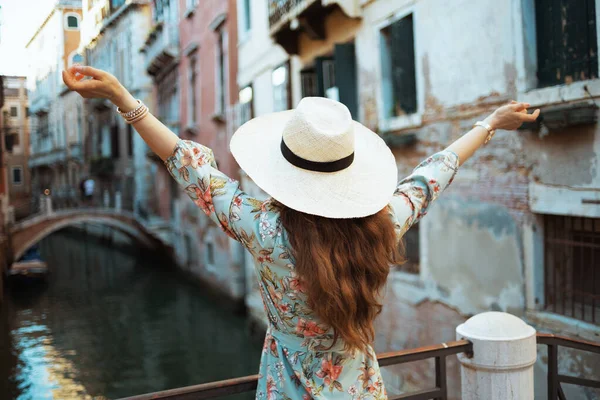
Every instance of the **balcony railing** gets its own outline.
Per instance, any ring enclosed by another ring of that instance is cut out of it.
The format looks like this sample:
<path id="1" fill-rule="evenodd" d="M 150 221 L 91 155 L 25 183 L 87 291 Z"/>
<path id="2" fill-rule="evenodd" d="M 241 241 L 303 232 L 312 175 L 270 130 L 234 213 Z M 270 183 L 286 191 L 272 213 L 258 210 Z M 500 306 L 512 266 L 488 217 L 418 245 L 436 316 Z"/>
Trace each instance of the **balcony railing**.
<path id="1" fill-rule="evenodd" d="M 448 356 L 464 353 L 468 357 L 473 357 L 473 344 L 465 339 L 426 347 L 382 354 L 378 356 L 379 366 L 384 367 L 435 358 L 435 387 L 389 398 L 395 400 L 406 400 L 447 399 L 446 360 Z M 600 388 L 600 381 L 558 374 L 558 346 L 580 350 L 600 355 L 600 343 L 578 340 L 549 334 L 537 333 L 537 345 L 548 345 L 548 373 L 547 380 L 549 400 L 567 400 L 560 383 L 569 384 L 593 388 Z M 180 388 L 130 397 L 121 400 L 200 400 L 217 398 L 255 391 L 257 387 L 258 375 L 244 377 Z"/>
<path id="2" fill-rule="evenodd" d="M 168 72 L 163 69 L 177 59 L 179 51 L 179 37 L 177 24 L 165 22 L 158 22 L 148 36 L 144 45 L 140 51 L 145 53 L 146 61 L 146 69 L 149 74 L 153 76 L 159 75 L 162 72 Z"/>
<path id="3" fill-rule="evenodd" d="M 298 15 L 318 0 L 269 0 L 269 22 L 272 31 L 278 28 L 286 22 L 292 19 L 293 17 Z"/>
<path id="4" fill-rule="evenodd" d="M 436 379 L 435 383 L 437 387 L 395 397 L 394 399 L 416 400 L 425 399 L 436 399 L 447 400 L 446 371 L 446 357 L 460 353 L 471 354 L 473 345 L 468 341 L 462 340 L 409 350 L 387 353 L 378 356 L 379 365 L 382 367 L 435 358 Z M 237 394 L 255 391 L 257 387 L 258 375 L 245 377 L 187 387 L 148 394 L 130 397 L 122 400 L 149 400 L 153 399 L 184 400 L 200 400 L 217 398 Z"/>

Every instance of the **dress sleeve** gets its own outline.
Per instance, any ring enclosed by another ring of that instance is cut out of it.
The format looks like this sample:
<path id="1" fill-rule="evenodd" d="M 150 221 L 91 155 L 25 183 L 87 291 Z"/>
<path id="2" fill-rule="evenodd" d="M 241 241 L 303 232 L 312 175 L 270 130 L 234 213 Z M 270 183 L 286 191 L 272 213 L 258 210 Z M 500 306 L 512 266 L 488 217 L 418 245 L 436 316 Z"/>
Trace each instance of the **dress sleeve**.
<path id="1" fill-rule="evenodd" d="M 252 198 L 242 191 L 238 181 L 230 178 L 218 170 L 212 150 L 195 142 L 180 140 L 177 144 L 171 156 L 165 161 L 168 171 L 196 205 L 229 236 L 241 242 L 248 248 L 254 240 L 254 218 L 248 215 L 244 218 L 245 211 L 260 209 L 264 202 Z"/>
<path id="2" fill-rule="evenodd" d="M 459 159 L 455 152 L 445 150 L 431 156 L 419 164 L 414 170 L 412 174 L 401 181 L 398 185 L 390 204 L 391 211 L 394 218 L 398 237 L 402 237 L 410 227 L 419 221 L 427 212 L 431 204 L 452 182 L 459 166 Z"/>

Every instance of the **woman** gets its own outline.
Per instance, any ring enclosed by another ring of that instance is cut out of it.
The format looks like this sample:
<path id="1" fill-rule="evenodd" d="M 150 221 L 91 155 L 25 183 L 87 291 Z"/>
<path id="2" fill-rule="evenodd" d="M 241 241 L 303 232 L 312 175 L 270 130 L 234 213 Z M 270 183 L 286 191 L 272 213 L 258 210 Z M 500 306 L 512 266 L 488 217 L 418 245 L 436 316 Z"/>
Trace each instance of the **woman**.
<path id="1" fill-rule="evenodd" d="M 321 98 L 304 98 L 296 109 L 253 119 L 238 130 L 231 140 L 231 152 L 241 167 L 271 198 L 262 202 L 246 195 L 236 182 L 217 170 L 211 150 L 199 144 L 181 140 L 159 121 L 110 74 L 90 67 L 75 66 L 62 74 L 65 83 L 84 97 L 99 97 L 111 100 L 128 123 L 132 124 L 153 151 L 164 160 L 169 171 L 195 203 L 231 237 L 242 242 L 254 259 L 269 325 L 263 350 L 257 399 L 383 399 L 387 398 L 375 355 L 371 345 L 374 339 L 373 321 L 381 310 L 380 295 L 391 265 L 399 262 L 396 252 L 399 238 L 425 214 L 430 205 L 451 182 L 461 162 L 466 161 L 481 145 L 490 140 L 496 129 L 514 130 L 526 121 L 533 121 L 539 116 L 539 109 L 529 116 L 526 104 L 514 102 L 499 109 L 443 151 L 430 157 L 416 168 L 412 175 L 397 183 L 397 168 L 394 157 L 380 137 L 352 119 L 347 108 L 340 103 Z"/>

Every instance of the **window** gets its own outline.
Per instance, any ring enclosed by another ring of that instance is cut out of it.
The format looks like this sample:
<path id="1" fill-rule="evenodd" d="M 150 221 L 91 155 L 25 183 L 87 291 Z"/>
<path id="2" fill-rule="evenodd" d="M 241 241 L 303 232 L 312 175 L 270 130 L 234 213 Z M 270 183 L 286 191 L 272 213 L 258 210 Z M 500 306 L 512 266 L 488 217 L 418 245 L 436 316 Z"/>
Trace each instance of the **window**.
<path id="1" fill-rule="evenodd" d="M 10 111 L 10 116 L 13 117 L 18 117 L 18 107 L 14 106 L 11 106 Z"/>
<path id="2" fill-rule="evenodd" d="M 413 16 L 410 14 L 381 30 L 381 54 L 383 105 L 383 117 L 389 118 L 416 113 L 417 109 L 417 99 L 414 42 Z"/>
<path id="3" fill-rule="evenodd" d="M 131 124 L 127 124 L 127 155 L 131 157 L 133 156 L 133 151 L 134 141 L 133 143 L 134 138 L 134 134 L 133 129 Z"/>
<path id="4" fill-rule="evenodd" d="M 545 307 L 549 311 L 588 322 L 600 323 L 600 271 L 597 267 L 600 263 L 600 218 L 592 218 L 546 215 L 544 219 L 544 279 L 545 283 L 544 287 Z"/>
<path id="5" fill-rule="evenodd" d="M 78 14 L 74 13 L 66 13 L 65 16 L 65 29 L 68 30 L 79 30 L 80 17 Z"/>
<path id="6" fill-rule="evenodd" d="M 358 94 L 356 70 L 356 62 L 355 47 L 354 42 L 335 44 L 333 53 L 329 55 L 316 58 L 313 66 L 305 70 L 301 71 L 301 88 L 303 97 L 312 96 L 326 97 L 340 102 L 346 105 L 354 119 L 358 119 Z M 288 93 L 292 90 L 288 86 Z M 289 63 L 288 65 L 288 75 L 289 73 Z"/>
<path id="7" fill-rule="evenodd" d="M 317 88 L 317 76 L 314 68 L 309 68 L 301 71 L 301 85 L 302 97 L 308 97 L 319 96 Z"/>
<path id="8" fill-rule="evenodd" d="M 420 271 L 420 242 L 419 238 L 420 232 L 419 227 L 419 223 L 417 223 L 408 230 L 403 237 L 403 248 L 406 261 L 405 263 L 399 266 L 399 270 L 407 273 L 418 274 Z"/>
<path id="9" fill-rule="evenodd" d="M 119 134 L 119 129 L 118 125 L 113 125 L 111 128 L 111 133 L 110 131 L 111 136 L 110 140 L 111 146 L 111 156 L 114 160 L 115 159 L 120 157 Z"/>
<path id="10" fill-rule="evenodd" d="M 186 10 L 189 11 L 194 10 L 198 4 L 198 0 L 186 0 Z"/>
<path id="11" fill-rule="evenodd" d="M 111 11 L 114 11 L 119 8 L 124 4 L 126 0 L 111 0 L 110 3 L 111 7 Z"/>
<path id="12" fill-rule="evenodd" d="M 216 115 L 223 115 L 226 107 L 227 75 L 226 62 L 227 56 L 226 52 L 227 46 L 227 32 L 221 27 L 217 32 L 217 41 L 216 78 L 215 82 L 216 84 Z"/>
<path id="13" fill-rule="evenodd" d="M 30 117 L 30 112 L 29 107 L 26 107 L 26 117 Z"/>
<path id="14" fill-rule="evenodd" d="M 214 253 L 214 244 L 211 242 L 207 242 L 206 245 L 206 263 L 211 266 L 215 264 Z"/>
<path id="15" fill-rule="evenodd" d="M 197 121 L 196 117 L 198 112 L 197 107 L 198 103 L 197 98 L 197 57 L 195 53 L 189 57 L 189 65 L 188 74 L 189 78 L 188 95 L 188 126 L 195 126 Z"/>
<path id="16" fill-rule="evenodd" d="M 15 185 L 20 185 L 23 183 L 22 180 L 23 179 L 22 174 L 22 167 L 13 167 L 12 170 L 12 183 Z"/>
<path id="17" fill-rule="evenodd" d="M 598 78 L 598 66 L 595 0 L 536 0 L 535 12 L 536 16 L 537 50 L 538 68 L 538 87 L 544 87 Z"/>
<path id="18" fill-rule="evenodd" d="M 48 114 L 43 114 L 38 116 L 38 131 L 41 137 L 42 136 L 47 136 L 49 133 L 49 125 Z"/>
<path id="19" fill-rule="evenodd" d="M 240 32 L 242 37 L 249 33 L 251 29 L 251 0 L 239 0 L 240 11 L 239 14 L 240 22 L 239 20 L 240 26 Z"/>
<path id="20" fill-rule="evenodd" d="M 290 70 L 289 63 L 287 63 L 273 70 L 272 75 L 272 83 L 274 99 L 274 111 L 276 112 L 291 109 L 290 82 Z"/>
<path id="21" fill-rule="evenodd" d="M 83 56 L 75 51 L 70 55 L 68 62 L 68 65 L 71 66 L 75 64 L 83 64 L 84 60 Z"/>
<path id="22" fill-rule="evenodd" d="M 240 112 L 239 119 L 240 119 L 239 124 L 240 125 L 248 121 L 253 118 L 253 89 L 252 84 L 241 89 L 239 93 Z"/>

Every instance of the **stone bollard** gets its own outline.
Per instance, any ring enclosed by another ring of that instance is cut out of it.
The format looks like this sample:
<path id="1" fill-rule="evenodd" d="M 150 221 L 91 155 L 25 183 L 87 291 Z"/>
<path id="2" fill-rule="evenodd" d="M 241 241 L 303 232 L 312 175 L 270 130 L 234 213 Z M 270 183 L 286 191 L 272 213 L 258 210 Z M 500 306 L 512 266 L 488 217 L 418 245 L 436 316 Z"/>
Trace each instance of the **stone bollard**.
<path id="1" fill-rule="evenodd" d="M 474 316 L 456 328 L 457 340 L 467 339 L 473 343 L 473 358 L 459 353 L 458 358 L 461 364 L 462 400 L 534 400 L 534 373 L 533 366 L 537 359 L 536 331 L 519 318 L 510 314 L 499 312 L 487 312 Z"/>

